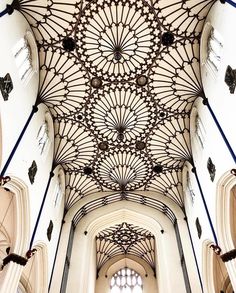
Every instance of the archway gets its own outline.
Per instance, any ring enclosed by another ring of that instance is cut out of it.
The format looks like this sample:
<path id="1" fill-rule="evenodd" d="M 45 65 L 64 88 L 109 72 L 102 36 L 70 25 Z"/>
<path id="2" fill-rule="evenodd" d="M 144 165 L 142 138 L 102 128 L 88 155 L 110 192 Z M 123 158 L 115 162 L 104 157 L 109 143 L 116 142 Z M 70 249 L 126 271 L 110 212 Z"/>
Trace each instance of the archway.
<path id="1" fill-rule="evenodd" d="M 94 292 L 96 277 L 96 259 L 95 236 L 103 229 L 107 228 L 112 225 L 119 224 L 124 220 L 134 225 L 137 225 L 151 231 L 157 240 L 158 252 L 156 256 L 157 265 L 158 269 L 157 282 L 160 291 L 172 292 L 178 286 L 184 293 L 186 289 L 181 265 L 177 242 L 176 233 L 173 223 L 165 214 L 166 210 L 159 211 L 154 208 L 128 201 L 119 201 L 102 207 L 89 213 L 79 221 L 75 230 L 72 248 L 72 254 L 70 260 L 70 267 L 68 276 L 67 289 L 70 293 L 77 288 L 79 283 L 80 289 L 84 292 Z M 184 238 L 184 249 L 187 262 L 187 267 L 191 272 L 190 277 L 193 283 L 197 284 L 192 292 L 198 292 L 199 288 L 196 279 L 197 274 L 191 274 L 194 270 L 191 250 L 185 221 L 181 210 L 175 209 L 178 216 L 178 221 L 180 230 L 181 238 Z M 65 243 L 63 238 L 60 249 L 64 251 L 70 245 Z M 68 235 L 69 223 L 63 227 Z M 79 251 L 76 247 L 79 242 Z M 84 269 L 79 269 L 78 264 L 82 267 Z M 53 277 L 59 278 L 58 274 Z M 168 255 L 168 251 L 173 253 Z M 171 266 L 166 265 L 171 262 Z M 60 256 L 60 262 L 63 260 Z M 191 268 L 188 267 L 191 262 Z M 172 276 L 171 281 L 168 279 Z M 57 266 L 57 271 L 60 269 Z"/>
<path id="2" fill-rule="evenodd" d="M 28 190 L 26 184 L 20 180 L 16 178 L 12 177 L 10 181 L 5 184 L 3 189 L 1 186 L 1 204 L 0 208 L 1 222 L 1 237 L 4 238 L 1 246 L 2 258 L 6 257 L 8 255 L 13 253 L 20 256 L 24 258 L 27 250 L 28 245 L 29 229 L 30 220 L 29 207 L 29 201 Z M 14 263 L 11 261 L 5 265 L 2 272 L 0 273 L 0 277 L 3 281 L 0 282 L 0 287 L 3 292 L 15 292 L 17 288 L 23 266 Z"/>
<path id="3" fill-rule="evenodd" d="M 36 250 L 35 251 L 32 256 L 27 263 L 23 270 L 21 278 L 24 280 L 24 284 L 23 282 L 25 292 L 30 293 L 47 293 L 48 274 L 48 270 L 47 245 L 42 242 L 39 243 L 35 243 L 37 244 L 32 248 Z"/>
<path id="4" fill-rule="evenodd" d="M 228 273 L 227 269 L 225 265 L 220 256 L 221 255 L 217 255 L 211 247 L 213 243 L 210 241 L 205 241 L 203 244 L 203 257 L 202 255 L 203 263 L 203 277 L 205 292 L 208 293 L 214 293 L 212 292 L 219 293 L 217 292 L 224 293 L 234 293 L 233 289 Z"/>
<path id="5" fill-rule="evenodd" d="M 216 210 L 217 218 L 216 220 L 217 224 L 217 230 L 219 237 L 219 244 L 222 249 L 223 253 L 235 248 L 236 240 L 236 226 L 235 221 L 236 217 L 235 213 L 236 201 L 236 179 L 235 175 L 230 172 L 226 172 L 220 179 L 217 184 L 217 193 L 216 202 L 217 212 Z"/>
<path id="6" fill-rule="evenodd" d="M 235 247 L 236 243 L 236 214 L 235 210 L 236 206 L 236 180 L 235 171 L 234 169 L 229 172 L 226 172 L 220 179 L 217 184 L 216 203 L 216 212 L 217 216 L 216 220 L 217 226 L 217 231 L 219 240 L 219 244 L 222 250 L 223 257 L 230 279 L 235 291 L 236 289 L 236 282 L 235 278 L 236 270 Z M 226 255 L 230 255 L 233 254 L 229 259 Z"/>

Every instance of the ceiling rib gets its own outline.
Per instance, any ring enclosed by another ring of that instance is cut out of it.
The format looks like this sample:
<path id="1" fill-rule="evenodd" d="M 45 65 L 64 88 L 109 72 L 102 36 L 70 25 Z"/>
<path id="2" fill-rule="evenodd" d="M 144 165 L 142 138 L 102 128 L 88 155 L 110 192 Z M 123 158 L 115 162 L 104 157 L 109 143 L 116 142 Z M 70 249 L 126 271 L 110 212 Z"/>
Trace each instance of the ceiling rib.
<path id="1" fill-rule="evenodd" d="M 150 199 L 136 195 L 135 191 L 155 191 L 168 197 L 183 209 L 184 204 L 182 189 L 182 168 L 186 160 L 191 161 L 191 153 L 189 131 L 189 117 L 193 103 L 203 91 L 199 71 L 199 43 L 204 20 L 215 0 L 172 0 L 168 1 L 156 0 L 101 0 L 83 1 L 25 0 L 19 0 L 20 10 L 30 23 L 38 44 L 40 64 L 40 86 L 38 96 L 38 103 L 44 103 L 49 109 L 54 120 L 55 136 L 54 165 L 62 164 L 66 174 L 66 197 L 65 210 L 67 211 L 84 197 L 89 197 L 94 193 L 101 192 L 101 198 L 91 201 L 78 211 L 74 219 L 75 223 L 89 212 L 106 204 L 123 200 L 128 200 L 151 206 Z M 103 197 L 104 192 L 110 192 L 114 194 Z M 173 221 L 173 216 L 167 214 Z M 163 205 L 157 201 L 156 205 Z"/>

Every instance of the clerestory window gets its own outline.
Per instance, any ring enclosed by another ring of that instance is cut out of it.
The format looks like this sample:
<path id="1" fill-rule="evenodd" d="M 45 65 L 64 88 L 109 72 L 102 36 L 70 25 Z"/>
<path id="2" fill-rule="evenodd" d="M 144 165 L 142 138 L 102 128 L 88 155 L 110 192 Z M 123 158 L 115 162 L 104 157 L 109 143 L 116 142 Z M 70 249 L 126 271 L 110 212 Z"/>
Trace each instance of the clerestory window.
<path id="1" fill-rule="evenodd" d="M 41 156 L 42 155 L 46 147 L 49 143 L 49 132 L 48 125 L 47 121 L 44 121 L 44 122 L 41 126 L 39 130 L 37 135 L 38 147 L 40 151 Z"/>
<path id="2" fill-rule="evenodd" d="M 110 286 L 110 293 L 142 293 L 143 291 L 143 284 L 141 276 L 136 272 L 133 270 L 129 268 L 125 267 L 120 270 L 113 275 L 111 279 Z"/>
<path id="3" fill-rule="evenodd" d="M 217 31 L 213 28 L 212 28 L 209 36 L 207 46 L 208 46 L 207 51 L 208 49 L 208 55 L 207 60 L 211 68 L 212 66 L 213 70 L 217 72 L 219 69 L 219 67 L 221 59 L 223 45 L 222 42 L 221 37 Z"/>
<path id="4" fill-rule="evenodd" d="M 32 59 L 32 54 L 30 45 L 26 35 L 25 37 L 20 39 L 17 43 L 13 49 L 13 53 L 18 70 L 20 78 L 23 81 L 25 81 L 30 74 L 31 74 L 33 70 Z"/>

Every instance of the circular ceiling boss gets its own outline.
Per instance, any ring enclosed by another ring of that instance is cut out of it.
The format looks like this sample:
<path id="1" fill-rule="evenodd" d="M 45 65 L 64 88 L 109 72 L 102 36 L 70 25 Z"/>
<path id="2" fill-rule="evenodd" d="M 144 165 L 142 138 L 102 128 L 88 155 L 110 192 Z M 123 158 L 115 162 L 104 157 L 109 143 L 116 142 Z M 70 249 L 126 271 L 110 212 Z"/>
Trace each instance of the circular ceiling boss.
<path id="1" fill-rule="evenodd" d="M 78 46 L 78 54 L 88 71 L 107 81 L 115 81 L 113 80 L 123 81 L 132 79 L 145 72 L 151 65 L 159 49 L 160 43 L 160 27 L 153 10 L 145 1 L 139 0 L 109 0 L 99 1 L 95 0 L 90 2 L 84 9 L 78 22 L 75 34 Z"/>
<path id="2" fill-rule="evenodd" d="M 149 95 L 148 91 L 143 88 L 138 88 L 134 85 L 130 84 L 124 84 L 122 85 L 108 85 L 93 93 L 87 102 L 85 107 L 86 115 L 86 122 L 94 134 L 98 139 L 108 141 L 114 145 L 125 143 L 130 143 L 139 139 L 144 139 L 149 135 L 150 131 L 156 123 L 157 116 L 157 108 L 153 98 Z"/>

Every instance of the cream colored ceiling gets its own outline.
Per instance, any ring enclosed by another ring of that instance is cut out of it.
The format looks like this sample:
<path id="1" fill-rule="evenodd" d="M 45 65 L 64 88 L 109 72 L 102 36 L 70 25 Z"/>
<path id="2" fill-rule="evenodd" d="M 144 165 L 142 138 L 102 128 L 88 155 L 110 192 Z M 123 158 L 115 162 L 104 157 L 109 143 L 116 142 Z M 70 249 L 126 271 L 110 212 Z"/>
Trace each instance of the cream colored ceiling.
<path id="1" fill-rule="evenodd" d="M 169 197 L 182 208 L 183 200 L 181 177 L 184 161 L 191 161 L 191 152 L 189 140 L 189 115 L 193 102 L 202 92 L 202 87 L 199 70 L 199 42 L 204 20 L 214 0 L 190 0 L 186 1 L 172 0 L 147 1 L 141 0 L 58 1 L 36 0 L 20 0 L 20 10 L 30 23 L 38 43 L 40 63 L 40 85 L 37 102 L 47 105 L 54 119 L 55 139 L 54 166 L 61 164 L 66 171 L 66 200 L 65 209 L 69 209 L 84 197 L 88 197 L 95 192 L 100 192 L 103 198 L 107 191 L 115 193 L 119 200 L 129 200 L 138 191 L 155 191 Z M 102 201 L 93 208 L 108 204 Z"/>

